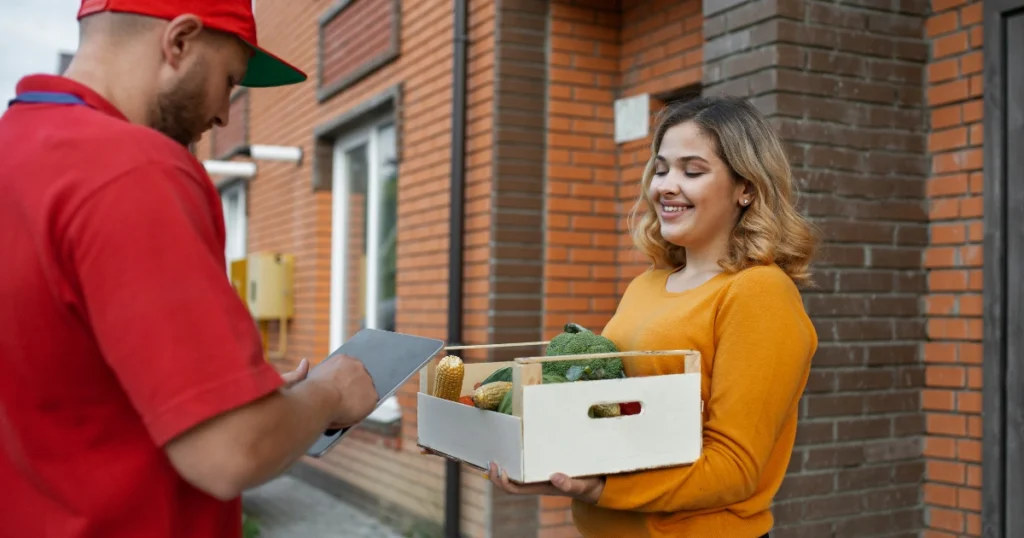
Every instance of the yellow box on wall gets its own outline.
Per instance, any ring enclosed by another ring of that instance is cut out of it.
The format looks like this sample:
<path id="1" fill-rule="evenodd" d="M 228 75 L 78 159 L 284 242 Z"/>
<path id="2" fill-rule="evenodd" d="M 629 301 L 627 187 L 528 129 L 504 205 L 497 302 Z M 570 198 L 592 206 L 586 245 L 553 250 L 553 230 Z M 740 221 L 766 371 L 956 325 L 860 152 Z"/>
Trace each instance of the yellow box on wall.
<path id="1" fill-rule="evenodd" d="M 292 318 L 294 310 L 294 255 L 272 252 L 257 252 L 249 255 L 246 263 L 245 290 L 250 311 L 254 319 L 261 320 Z"/>
<path id="2" fill-rule="evenodd" d="M 232 260 L 230 264 L 230 281 L 241 299 L 244 303 L 248 304 L 248 297 L 246 292 L 247 288 L 247 258 Z"/>

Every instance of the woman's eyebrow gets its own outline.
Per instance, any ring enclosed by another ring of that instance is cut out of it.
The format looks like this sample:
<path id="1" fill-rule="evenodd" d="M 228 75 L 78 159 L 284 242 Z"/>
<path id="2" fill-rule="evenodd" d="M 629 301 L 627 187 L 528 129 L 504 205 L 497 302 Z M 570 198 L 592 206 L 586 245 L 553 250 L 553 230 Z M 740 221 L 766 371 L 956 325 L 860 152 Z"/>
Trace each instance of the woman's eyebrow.
<path id="1" fill-rule="evenodd" d="M 691 161 L 699 161 L 705 163 L 709 163 L 706 159 L 700 156 L 696 155 L 686 155 L 676 158 L 675 160 L 683 164 L 685 164 Z M 661 155 L 657 155 L 656 160 L 667 163 L 668 159 Z"/>

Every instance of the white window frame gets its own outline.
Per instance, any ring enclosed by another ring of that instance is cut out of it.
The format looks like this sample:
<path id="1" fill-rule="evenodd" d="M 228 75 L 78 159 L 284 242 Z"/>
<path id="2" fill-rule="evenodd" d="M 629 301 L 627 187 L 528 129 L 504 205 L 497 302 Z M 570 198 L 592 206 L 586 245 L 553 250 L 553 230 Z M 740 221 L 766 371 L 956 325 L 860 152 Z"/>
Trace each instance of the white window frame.
<path id="1" fill-rule="evenodd" d="M 219 191 L 222 207 L 225 229 L 225 250 L 224 254 L 228 273 L 230 275 L 230 266 L 232 261 L 247 257 L 247 198 L 246 185 L 244 179 L 231 179 Z M 233 211 L 231 205 L 236 205 Z"/>
<path id="2" fill-rule="evenodd" d="M 366 251 L 366 288 L 364 293 L 366 328 L 376 328 L 378 316 L 379 272 L 375 267 L 379 256 L 380 235 L 381 161 L 381 130 L 387 126 L 396 127 L 392 114 L 382 114 L 362 123 L 348 134 L 336 140 L 333 148 L 332 197 L 331 276 L 329 320 L 329 349 L 337 349 L 350 335 L 343 334 L 343 329 L 347 326 L 348 282 L 348 263 L 356 253 L 348 254 L 347 247 L 349 221 L 346 211 L 349 200 L 349 188 L 348 167 L 344 157 L 348 151 L 365 144 L 367 153 L 367 210 L 366 214 L 367 230 Z M 389 423 L 401 419 L 401 408 L 395 395 L 386 400 L 367 418 L 371 421 Z M 397 144 L 397 135 L 392 142 Z"/>

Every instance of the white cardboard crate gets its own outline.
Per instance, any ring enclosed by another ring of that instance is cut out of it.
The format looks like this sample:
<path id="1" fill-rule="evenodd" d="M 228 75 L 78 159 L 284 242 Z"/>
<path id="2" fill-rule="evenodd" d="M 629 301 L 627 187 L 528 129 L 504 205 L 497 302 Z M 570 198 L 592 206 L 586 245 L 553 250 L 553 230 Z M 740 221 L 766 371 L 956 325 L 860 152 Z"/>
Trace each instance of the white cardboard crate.
<path id="1" fill-rule="evenodd" d="M 431 396 L 436 367 L 441 355 L 422 369 L 417 400 L 417 425 L 418 445 L 445 457 L 485 470 L 491 460 L 507 470 L 510 480 L 519 483 L 547 482 L 553 473 L 560 472 L 572 477 L 602 475 L 688 464 L 697 460 L 702 451 L 702 410 L 700 368 L 700 353 L 692 350 L 668 350 L 664 351 L 641 351 L 549 357 L 522 357 L 511 361 L 466 363 L 461 395 L 472 394 L 474 385 L 502 367 L 513 366 L 513 416 Z M 542 362 L 587 358 L 652 356 L 678 356 L 684 363 L 684 373 L 679 374 L 541 385 Z M 593 404 L 628 402 L 641 401 L 642 409 L 639 414 L 605 418 L 589 418 L 588 411 Z M 448 347 L 445 355 L 460 349 L 542 344 L 547 342 Z"/>

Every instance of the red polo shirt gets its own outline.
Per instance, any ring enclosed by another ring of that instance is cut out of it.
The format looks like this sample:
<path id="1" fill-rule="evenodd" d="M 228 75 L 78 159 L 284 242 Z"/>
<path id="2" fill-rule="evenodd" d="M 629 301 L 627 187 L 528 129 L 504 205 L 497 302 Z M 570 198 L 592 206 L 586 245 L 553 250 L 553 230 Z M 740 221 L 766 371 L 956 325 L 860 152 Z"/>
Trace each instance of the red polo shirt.
<path id="1" fill-rule="evenodd" d="M 119 111 L 93 91 L 66 78 L 38 74 L 21 80 L 16 91 L 62 91 L 78 95 L 90 105 L 14 104 L 0 119 L 0 432 L 0 536 L 32 538 L 228 538 L 240 536 L 240 501 L 222 502 L 192 487 L 177 474 L 162 449 L 164 443 L 204 420 L 268 394 L 281 384 L 280 374 L 263 360 L 260 339 L 248 312 L 228 282 L 224 259 L 224 232 L 220 199 L 200 163 L 182 146 L 153 130 L 129 123 Z"/>

